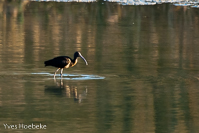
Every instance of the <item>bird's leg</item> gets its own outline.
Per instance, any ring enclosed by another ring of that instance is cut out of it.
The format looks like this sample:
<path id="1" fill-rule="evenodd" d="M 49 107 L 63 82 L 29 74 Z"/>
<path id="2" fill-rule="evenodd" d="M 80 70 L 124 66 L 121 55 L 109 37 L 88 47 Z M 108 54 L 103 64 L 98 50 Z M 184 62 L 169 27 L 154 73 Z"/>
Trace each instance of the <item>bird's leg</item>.
<path id="1" fill-rule="evenodd" d="M 54 79 L 55 78 L 57 70 L 58 72 L 60 68 L 59 68 L 55 71 L 54 75 Z"/>
<path id="2" fill-rule="evenodd" d="M 60 76 L 62 79 L 63 71 L 63 67 L 60 72 Z"/>
<path id="3" fill-rule="evenodd" d="M 57 81 L 56 83 L 56 78 L 54 78 L 54 82 L 56 85 Z"/>
<path id="4" fill-rule="evenodd" d="M 60 86 L 63 87 L 63 79 L 61 78 L 60 82 Z"/>

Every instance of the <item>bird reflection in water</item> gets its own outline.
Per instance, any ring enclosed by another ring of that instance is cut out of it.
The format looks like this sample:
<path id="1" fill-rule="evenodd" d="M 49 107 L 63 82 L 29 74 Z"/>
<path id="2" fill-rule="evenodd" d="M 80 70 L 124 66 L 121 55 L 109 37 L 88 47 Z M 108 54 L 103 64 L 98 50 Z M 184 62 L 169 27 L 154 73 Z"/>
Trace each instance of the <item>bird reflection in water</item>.
<path id="1" fill-rule="evenodd" d="M 55 85 L 56 86 L 46 86 L 45 89 L 45 94 L 49 94 L 59 96 L 64 96 L 68 98 L 74 98 L 74 101 L 79 103 L 83 102 L 81 101 L 86 98 L 87 94 L 87 88 L 85 88 L 85 90 L 80 94 L 79 95 L 78 90 L 76 86 L 64 85 L 63 80 L 64 79 L 60 79 L 60 82 L 56 81 L 56 79 L 54 79 Z"/>

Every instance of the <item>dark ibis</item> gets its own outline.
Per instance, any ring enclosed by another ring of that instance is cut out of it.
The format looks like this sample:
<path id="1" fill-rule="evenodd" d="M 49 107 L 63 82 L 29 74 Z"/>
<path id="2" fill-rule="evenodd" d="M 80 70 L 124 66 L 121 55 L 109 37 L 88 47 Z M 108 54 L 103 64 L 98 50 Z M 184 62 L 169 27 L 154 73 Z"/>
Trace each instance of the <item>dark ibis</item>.
<path id="1" fill-rule="evenodd" d="M 45 66 L 53 66 L 59 68 L 55 71 L 54 75 L 54 79 L 56 75 L 56 71 L 57 73 L 61 68 L 60 75 L 62 77 L 64 67 L 65 68 L 67 68 L 72 67 L 76 65 L 78 61 L 77 57 L 81 57 L 85 62 L 87 66 L 88 64 L 86 60 L 81 54 L 80 52 L 75 52 L 74 55 L 74 59 L 69 58 L 71 57 L 65 56 L 59 56 L 52 59 L 48 60 L 44 62 Z"/>

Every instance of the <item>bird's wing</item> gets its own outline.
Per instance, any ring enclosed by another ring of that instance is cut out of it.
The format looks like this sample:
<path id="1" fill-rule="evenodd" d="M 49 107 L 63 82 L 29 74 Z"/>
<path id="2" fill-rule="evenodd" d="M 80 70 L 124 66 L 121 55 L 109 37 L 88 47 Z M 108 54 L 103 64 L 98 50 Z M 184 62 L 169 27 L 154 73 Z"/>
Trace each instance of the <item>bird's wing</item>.
<path id="1" fill-rule="evenodd" d="M 66 56 L 58 56 L 60 57 L 55 57 L 53 60 L 54 67 L 55 66 L 61 68 L 68 68 L 71 62 L 71 61 L 70 57 Z"/>
<path id="2" fill-rule="evenodd" d="M 66 59 L 61 62 L 66 65 L 65 66 L 64 68 L 69 68 L 71 61 L 69 58 L 64 58 Z"/>

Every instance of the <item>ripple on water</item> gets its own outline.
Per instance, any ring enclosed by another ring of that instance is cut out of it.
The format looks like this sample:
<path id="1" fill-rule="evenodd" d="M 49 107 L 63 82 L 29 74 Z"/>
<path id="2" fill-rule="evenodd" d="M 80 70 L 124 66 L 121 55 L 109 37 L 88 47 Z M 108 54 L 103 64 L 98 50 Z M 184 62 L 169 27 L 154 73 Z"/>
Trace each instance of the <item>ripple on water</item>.
<path id="1" fill-rule="evenodd" d="M 62 79 L 71 80 L 84 80 L 99 79 L 105 79 L 105 77 L 96 75 L 81 74 L 63 74 L 63 75 Z M 52 76 L 52 79 L 54 74 L 53 74 L 42 72 L 39 73 L 30 73 L 33 74 L 37 75 L 35 74 L 42 75 Z M 60 74 L 56 74 L 56 79 L 60 79 Z"/>

